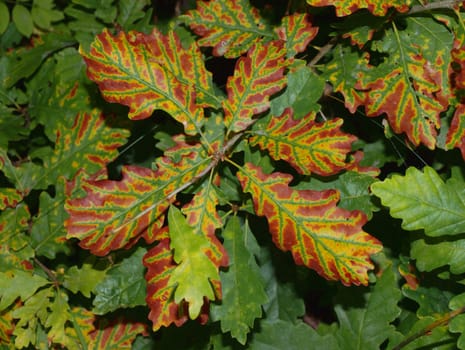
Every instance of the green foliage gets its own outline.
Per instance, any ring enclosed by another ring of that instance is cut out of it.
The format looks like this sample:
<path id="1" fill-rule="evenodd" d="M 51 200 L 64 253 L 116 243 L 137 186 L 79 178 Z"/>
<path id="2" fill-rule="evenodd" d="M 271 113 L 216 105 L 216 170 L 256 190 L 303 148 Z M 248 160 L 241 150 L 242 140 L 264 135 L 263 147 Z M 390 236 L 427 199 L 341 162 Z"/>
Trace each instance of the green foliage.
<path id="1" fill-rule="evenodd" d="M 465 8 L 461 1 L 304 0 L 275 2 L 232 0 L 154 2 L 146 0 L 26 0 L 16 1 L 0 0 L 0 349 L 136 349 L 159 348 L 188 349 L 465 349 L 465 238 L 465 117 Z"/>

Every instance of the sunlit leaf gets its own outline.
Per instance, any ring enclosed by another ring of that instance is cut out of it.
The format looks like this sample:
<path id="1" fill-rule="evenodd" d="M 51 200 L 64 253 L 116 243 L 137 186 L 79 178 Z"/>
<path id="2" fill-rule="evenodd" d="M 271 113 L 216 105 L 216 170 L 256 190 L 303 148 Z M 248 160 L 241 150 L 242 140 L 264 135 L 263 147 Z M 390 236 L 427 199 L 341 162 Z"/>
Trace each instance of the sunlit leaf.
<path id="1" fill-rule="evenodd" d="M 356 11 L 363 9 L 366 9 L 375 15 L 381 16 L 385 16 L 390 9 L 393 8 L 400 12 L 407 12 L 412 1 L 408 0 L 396 0 L 392 1 L 384 0 L 345 0 L 341 1 L 337 0 L 306 0 L 309 5 L 314 6 L 334 6 L 336 11 L 337 16 L 341 17 L 350 15 Z"/>
<path id="2" fill-rule="evenodd" d="M 336 118 L 320 123 L 316 122 L 314 113 L 309 114 L 299 120 L 294 120 L 292 110 L 288 108 L 280 117 L 269 117 L 267 125 L 260 124 L 254 131 L 250 141 L 269 153 L 274 160 L 284 160 L 291 164 L 299 173 L 304 174 L 314 173 L 327 176 L 338 173 L 349 166 L 346 161 L 348 153 L 351 152 L 351 145 L 356 140 L 355 136 L 342 132 L 341 127 L 343 120 Z"/>
<path id="3" fill-rule="evenodd" d="M 270 105 L 269 99 L 271 95 L 281 90 L 285 85 L 284 71 L 285 65 L 285 51 L 281 42 L 274 41 L 265 45 L 259 44 L 255 45 L 248 53 L 246 57 L 241 57 L 237 62 L 235 68 L 234 75 L 228 79 L 227 87 L 228 99 L 223 102 L 223 108 L 225 112 L 225 122 L 228 128 L 232 131 L 240 131 L 246 129 L 253 121 L 252 117 L 256 114 L 266 111 Z"/>
<path id="4" fill-rule="evenodd" d="M 444 182 L 432 167 L 425 167 L 423 171 L 410 167 L 404 176 L 396 175 L 381 182 L 374 183 L 371 187 L 372 192 L 381 199 L 382 204 L 390 208 L 391 217 L 403 219 L 402 227 L 406 230 L 414 230 L 423 229 L 428 236 L 458 235 L 465 232 L 465 195 L 463 183 L 454 179 Z"/>
<path id="5" fill-rule="evenodd" d="M 228 1 L 215 0 L 210 2 L 202 1 L 197 1 L 197 10 L 192 10 L 182 17 L 194 32 L 202 38 L 198 40 L 198 45 L 213 47 L 212 55 L 219 56 L 224 56 L 228 58 L 234 58 L 239 56 L 245 52 L 262 37 L 269 37 L 270 33 L 266 30 L 266 26 L 259 14 L 258 10 L 252 7 L 248 0 Z"/>
<path id="6" fill-rule="evenodd" d="M 328 280 L 339 280 L 345 285 L 356 284 L 368 284 L 367 270 L 374 268 L 369 256 L 379 251 L 383 248 L 379 241 L 362 230 L 367 218 L 361 211 L 347 211 L 336 206 L 339 199 L 339 192 L 332 190 L 319 192 L 310 190 L 295 190 L 288 186 L 292 176 L 282 173 L 264 174 L 259 167 L 247 163 L 237 175 L 244 190 L 251 193 L 257 215 L 265 216 L 268 220 L 269 228 L 276 246 L 282 250 L 291 252 L 297 264 L 306 266 L 313 269 Z"/>
<path id="7" fill-rule="evenodd" d="M 173 259 L 173 254 L 170 248 L 170 243 L 167 237 L 161 241 L 145 255 L 143 261 L 144 265 L 147 269 L 146 277 L 147 285 L 147 293 L 146 302 L 150 309 L 148 317 L 152 322 L 152 327 L 155 332 L 162 326 L 166 327 L 173 323 L 177 326 L 180 326 L 188 320 L 187 307 L 185 303 L 178 304 L 174 302 L 174 286 L 168 283 L 171 275 L 176 265 Z"/>
<path id="8" fill-rule="evenodd" d="M 18 269 L 16 270 L 11 270 L 7 272 L 0 272 L 0 310 L 4 310 L 14 302 L 18 298 L 24 301 L 31 297 L 38 289 L 48 284 L 47 279 L 28 271 L 23 271 Z M 21 289 L 17 287 L 21 285 Z"/>
<path id="9" fill-rule="evenodd" d="M 188 303 L 188 312 L 191 319 L 198 318 L 204 303 L 204 298 L 211 300 L 216 300 L 214 285 L 219 283 L 220 278 L 218 268 L 211 259 L 211 244 L 206 237 L 195 233 L 193 228 L 188 225 L 186 220 L 179 210 L 175 207 L 171 205 L 168 215 L 170 242 L 170 247 L 174 251 L 173 258 L 176 265 L 173 270 L 167 284 L 175 286 L 174 297 L 174 301 L 179 304 L 182 300 Z M 193 279 L 197 283 L 192 283 Z"/>
<path id="10" fill-rule="evenodd" d="M 75 265 L 69 268 L 66 272 L 64 278 L 63 286 L 74 293 L 82 293 L 85 297 L 90 298 L 92 293 L 95 289 L 96 285 L 102 281 L 106 274 L 106 269 L 100 269 L 95 266 L 95 259 L 90 259 L 92 260 L 84 262 L 80 268 Z"/>

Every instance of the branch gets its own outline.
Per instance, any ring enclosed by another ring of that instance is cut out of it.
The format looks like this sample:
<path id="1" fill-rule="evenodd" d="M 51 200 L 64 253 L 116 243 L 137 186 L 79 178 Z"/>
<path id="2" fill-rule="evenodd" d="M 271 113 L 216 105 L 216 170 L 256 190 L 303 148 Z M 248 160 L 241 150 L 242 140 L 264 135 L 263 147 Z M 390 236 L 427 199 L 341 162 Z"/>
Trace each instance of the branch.
<path id="1" fill-rule="evenodd" d="M 338 37 L 333 37 L 325 46 L 321 47 L 318 53 L 307 65 L 309 68 L 313 67 L 330 51 L 335 45 L 337 43 Z"/>
<path id="2" fill-rule="evenodd" d="M 436 328 L 443 325 L 447 324 L 452 319 L 458 315 L 465 312 L 465 306 L 447 314 L 443 317 L 437 320 L 418 332 L 407 338 L 397 345 L 393 350 L 399 350 L 415 340 L 427 334 Z"/>
<path id="3" fill-rule="evenodd" d="M 416 5 L 411 8 L 405 15 L 409 15 L 422 12 L 431 11 L 438 9 L 452 9 L 463 1 L 459 0 L 443 0 L 445 1 L 434 2 L 423 5 Z"/>

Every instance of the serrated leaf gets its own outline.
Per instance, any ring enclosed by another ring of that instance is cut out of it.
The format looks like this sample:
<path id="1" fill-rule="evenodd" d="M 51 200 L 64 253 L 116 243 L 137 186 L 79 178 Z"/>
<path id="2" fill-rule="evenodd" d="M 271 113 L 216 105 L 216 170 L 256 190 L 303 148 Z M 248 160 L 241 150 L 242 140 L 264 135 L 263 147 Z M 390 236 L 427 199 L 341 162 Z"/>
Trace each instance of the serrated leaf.
<path id="1" fill-rule="evenodd" d="M 307 14 L 295 13 L 284 17 L 282 20 L 281 26 L 275 29 L 275 31 L 280 39 L 286 42 L 287 58 L 294 57 L 296 54 L 304 51 L 311 40 L 318 34 L 318 27 L 313 27 L 309 17 Z"/>
<path id="2" fill-rule="evenodd" d="M 95 290 L 97 285 L 102 282 L 106 274 L 106 270 L 102 269 L 95 268 L 95 259 L 90 259 L 92 260 L 84 262 L 80 268 L 74 265 L 67 270 L 64 277 L 63 286 L 69 290 L 74 293 L 82 293 L 85 297 L 90 298 L 91 294 Z"/>
<path id="3" fill-rule="evenodd" d="M 266 111 L 270 105 L 269 99 L 271 95 L 278 92 L 285 86 L 286 82 L 284 77 L 285 59 L 285 51 L 281 42 L 277 41 L 273 41 L 265 45 L 258 43 L 249 50 L 247 56 L 239 58 L 235 67 L 234 75 L 228 79 L 226 88 L 228 93 L 228 98 L 223 103 L 223 107 L 225 114 L 225 123 L 229 131 L 237 132 L 245 129 L 254 122 L 252 117 L 256 114 Z"/>
<path id="4" fill-rule="evenodd" d="M 364 103 L 367 116 L 376 116 L 386 113 L 390 125 L 395 133 L 405 133 L 409 140 L 416 146 L 423 144 L 431 149 L 435 149 L 437 132 L 440 127 L 440 113 L 447 109 L 449 90 L 447 83 L 447 75 L 449 60 L 448 54 L 450 50 L 452 38 L 447 28 L 432 19 L 410 18 L 407 22 L 407 29 L 400 31 L 393 22 L 392 30 L 386 31 L 383 41 L 377 43 L 377 49 L 390 55 L 388 60 L 364 74 L 355 86 L 359 90 L 364 91 L 365 97 Z M 436 51 L 433 56 L 430 51 Z"/>
<path id="5" fill-rule="evenodd" d="M 294 120 L 292 110 L 288 107 L 280 117 L 269 117 L 267 125 L 263 127 L 258 126 L 249 141 L 254 145 L 258 145 L 262 150 L 267 150 L 272 158 L 276 160 L 284 160 L 291 164 L 299 173 L 308 175 L 312 173 L 327 176 L 335 174 L 348 167 L 346 160 L 352 144 L 356 140 L 355 136 L 342 132 L 341 127 L 343 120 L 336 118 L 321 123 L 315 122 L 315 114 L 311 113 L 298 120 Z"/>
<path id="6" fill-rule="evenodd" d="M 335 6 L 336 15 L 340 17 L 347 16 L 361 9 L 366 9 L 375 15 L 380 16 L 385 16 L 390 9 L 393 8 L 399 12 L 408 12 L 411 2 L 410 0 L 396 0 L 392 1 L 384 0 L 342 0 L 344 1 L 336 0 L 306 0 L 309 5 L 314 6 Z"/>
<path id="7" fill-rule="evenodd" d="M 269 37 L 270 35 L 263 20 L 261 18 L 257 9 L 251 6 L 248 0 L 228 1 L 215 0 L 210 2 L 198 1 L 196 10 L 191 10 L 185 15 L 181 17 L 197 35 L 201 36 L 197 43 L 201 46 L 205 46 L 214 47 L 212 52 L 214 56 L 223 56 L 227 58 L 235 58 L 247 51 L 262 37 Z"/>
<path id="8" fill-rule="evenodd" d="M 464 188 L 464 184 L 453 179 L 445 183 L 432 167 L 424 167 L 423 172 L 410 166 L 406 172 L 405 176 L 395 175 L 381 182 L 374 183 L 371 187 L 372 192 L 379 197 L 384 205 L 390 208 L 391 217 L 403 219 L 402 228 L 406 230 L 413 230 L 424 229 L 426 234 L 434 237 L 446 235 L 456 235 L 465 232 L 465 192 L 459 189 Z"/>
<path id="9" fill-rule="evenodd" d="M 247 162 L 237 175 L 244 191 L 251 193 L 257 215 L 264 216 L 268 219 L 269 229 L 273 237 L 273 241 L 279 249 L 291 252 L 297 264 L 306 266 L 313 269 L 328 280 L 338 280 L 345 285 L 356 284 L 368 284 L 367 270 L 374 268 L 369 256 L 379 251 L 383 248 L 379 241 L 362 230 L 366 220 L 366 215 L 359 211 L 348 211 L 335 206 L 339 199 L 339 192 L 332 190 L 319 192 L 310 190 L 294 190 L 288 185 L 293 176 L 282 173 L 275 173 L 271 175 L 264 174 L 259 168 Z"/>
<path id="10" fill-rule="evenodd" d="M 0 272 L 0 310 L 4 310 L 14 302 L 18 298 L 24 301 L 31 297 L 38 289 L 50 283 L 44 278 L 29 271 L 24 271 L 16 269 L 14 270 L 10 270 L 6 272 Z"/>
<path id="11" fill-rule="evenodd" d="M 99 321 L 98 328 L 90 333 L 91 340 L 89 344 L 89 348 L 94 349 L 131 349 L 131 346 L 138 334 L 147 335 L 146 327 L 144 323 L 124 320 L 124 319 L 120 317 L 112 321 L 110 321 L 103 319 Z"/>
<path id="12" fill-rule="evenodd" d="M 77 172 L 81 168 L 85 168 L 88 173 L 94 173 L 100 170 L 117 157 L 119 147 L 126 143 L 129 134 L 128 130 L 116 127 L 116 125 L 110 128 L 111 118 L 105 116 L 99 111 L 94 109 L 91 113 L 79 113 L 76 117 L 74 123 L 71 128 L 61 127 L 57 132 L 54 154 L 49 158 L 44 160 L 45 173 L 42 180 L 43 185 L 55 183 L 59 175 L 63 175 L 66 179 L 70 180 Z"/>
<path id="13" fill-rule="evenodd" d="M 173 323 L 178 327 L 185 323 L 188 319 L 187 312 L 187 306 L 184 302 L 180 305 L 174 302 L 173 295 L 175 286 L 169 284 L 168 282 L 176 265 L 173 260 L 173 254 L 170 248 L 170 243 L 168 237 L 158 243 L 154 248 L 150 249 L 144 257 L 143 263 L 147 270 L 146 276 L 147 286 L 147 291 L 146 302 L 150 309 L 149 318 L 152 322 L 153 331 L 157 331 L 162 326 L 166 327 Z"/>
<path id="14" fill-rule="evenodd" d="M 416 302 L 419 306 L 416 314 L 421 318 L 428 316 L 435 316 L 443 314 L 449 311 L 448 305 L 453 295 L 452 293 L 446 290 L 442 290 L 436 287 L 427 287 L 420 286 L 413 288 L 408 284 L 402 285 L 402 292 L 404 296 Z"/>
<path id="15" fill-rule="evenodd" d="M 190 134 L 199 133 L 204 120 L 203 108 L 197 104 L 196 99 L 197 95 L 209 90 L 209 75 L 203 65 L 201 53 L 198 48 L 194 45 L 187 49 L 183 48 L 177 36 L 172 31 L 166 36 L 155 30 L 149 35 L 136 32 L 125 33 L 121 32 L 115 36 L 111 35 L 108 30 L 104 30 L 102 34 L 98 35 L 87 52 L 80 50 L 87 64 L 87 73 L 90 79 L 97 83 L 106 101 L 120 103 L 129 107 L 129 118 L 136 120 L 150 117 L 156 109 L 161 109 L 168 113 L 175 119 L 184 125 L 186 132 Z"/>
<path id="16" fill-rule="evenodd" d="M 142 236 L 149 243 L 162 238 L 163 234 L 158 238 L 164 219 L 164 213 L 167 208 L 172 197 L 189 181 L 204 174 L 210 161 L 200 144 L 188 144 L 179 139 L 178 144 L 166 154 L 182 154 L 182 158 L 178 161 L 173 161 L 168 155 L 157 160 L 158 170 L 152 170 L 135 166 L 125 166 L 122 170 L 122 179 L 118 181 L 107 180 L 93 181 L 86 181 L 81 185 L 88 195 L 84 198 L 70 199 L 66 201 L 65 208 L 71 216 L 64 224 L 68 231 L 67 238 L 75 237 L 81 240 L 80 245 L 84 248 L 89 249 L 96 255 L 104 255 L 113 250 L 131 246 Z"/>
<path id="17" fill-rule="evenodd" d="M 14 330 L 14 325 L 13 318 L 11 314 L 13 310 L 7 310 L 9 311 L 4 311 L 0 312 L 0 343 L 11 343 L 11 336 Z"/>
<path id="18" fill-rule="evenodd" d="M 401 293 L 397 285 L 397 281 L 392 265 L 385 269 L 370 292 L 364 295 L 365 306 L 357 308 L 352 306 L 346 307 L 341 304 L 335 305 L 335 310 L 339 323 L 339 328 L 336 336 L 341 349 L 351 348 L 352 349 L 379 349 L 382 343 L 386 341 L 395 331 L 395 327 L 391 324 L 399 315 L 401 310 L 397 305 L 401 298 Z M 340 297 L 350 299 L 350 293 L 345 293 Z M 355 294 L 359 294 L 358 290 Z"/>
<path id="19" fill-rule="evenodd" d="M 176 207 L 171 206 L 168 213 L 169 233 L 171 239 L 170 244 L 171 249 L 174 250 L 173 258 L 176 265 L 169 279 L 168 284 L 175 286 L 174 297 L 174 301 L 179 304 L 182 300 L 188 303 L 188 312 L 191 319 L 198 318 L 205 299 L 212 300 L 216 299 L 215 290 L 215 285 L 218 285 L 220 280 L 218 268 L 209 256 L 211 256 L 211 245 L 208 239 L 204 236 L 196 234 L 193 228 L 188 225 L 186 219 Z M 195 279 L 195 283 L 191 282 Z"/>
<path id="20" fill-rule="evenodd" d="M 89 289 L 89 293 L 93 289 L 95 296 L 93 303 L 93 312 L 99 315 L 114 311 L 120 308 L 128 308 L 141 305 L 145 305 L 146 289 L 146 285 L 144 277 L 145 269 L 142 263 L 143 256 L 146 252 L 144 248 L 139 248 L 129 257 L 125 259 L 119 264 L 111 268 L 105 273 L 101 271 L 99 275 L 101 278 L 94 283 L 94 288 Z"/>
<path id="21" fill-rule="evenodd" d="M 212 306 L 212 313 L 215 319 L 220 320 L 222 332 L 231 332 L 231 336 L 244 345 L 247 339 L 247 335 L 253 326 L 256 319 L 262 316 L 262 305 L 267 302 L 267 297 L 262 279 L 259 273 L 258 267 L 254 257 L 250 252 L 247 246 L 247 235 L 251 232 L 241 226 L 240 222 L 238 217 L 232 217 L 228 222 L 223 232 L 224 244 L 227 251 L 228 251 L 231 262 L 228 271 L 220 273 L 221 280 L 223 291 L 223 296 L 221 304 Z"/>
<path id="22" fill-rule="evenodd" d="M 124 0 L 117 3 L 118 8 L 118 13 L 117 20 L 118 24 L 122 26 L 126 30 L 130 30 L 134 23 L 139 20 L 143 18 L 145 14 L 144 8 L 149 4 L 149 0 L 135 1 L 128 0 Z"/>

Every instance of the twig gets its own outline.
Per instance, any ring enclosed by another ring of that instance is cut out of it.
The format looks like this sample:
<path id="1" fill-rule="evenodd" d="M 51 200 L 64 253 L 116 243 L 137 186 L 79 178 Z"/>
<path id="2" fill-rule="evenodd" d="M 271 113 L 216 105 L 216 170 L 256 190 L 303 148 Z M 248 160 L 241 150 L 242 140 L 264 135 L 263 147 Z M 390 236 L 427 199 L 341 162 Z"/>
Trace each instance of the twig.
<path id="1" fill-rule="evenodd" d="M 443 0 L 445 1 L 434 2 L 422 5 L 416 5 L 411 8 L 407 13 L 404 14 L 408 15 L 423 12 L 430 11 L 438 9 L 453 9 L 455 5 L 459 5 L 462 1 L 458 0 Z"/>
<path id="2" fill-rule="evenodd" d="M 400 343 L 395 347 L 391 350 L 399 350 L 415 340 L 427 334 L 436 328 L 447 323 L 456 316 L 465 312 L 465 306 L 447 314 L 443 317 L 437 320 L 418 332 L 407 338 Z"/>
<path id="3" fill-rule="evenodd" d="M 338 37 L 333 37 L 325 46 L 321 47 L 318 53 L 307 65 L 309 67 L 313 67 L 330 51 L 335 45 L 338 39 Z"/>
<path id="4" fill-rule="evenodd" d="M 59 282 L 56 277 L 55 274 L 36 257 L 34 257 L 34 262 L 44 271 L 55 286 L 59 286 Z"/>

